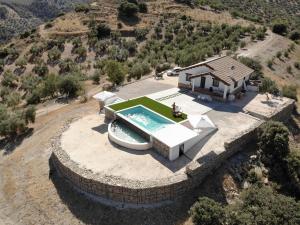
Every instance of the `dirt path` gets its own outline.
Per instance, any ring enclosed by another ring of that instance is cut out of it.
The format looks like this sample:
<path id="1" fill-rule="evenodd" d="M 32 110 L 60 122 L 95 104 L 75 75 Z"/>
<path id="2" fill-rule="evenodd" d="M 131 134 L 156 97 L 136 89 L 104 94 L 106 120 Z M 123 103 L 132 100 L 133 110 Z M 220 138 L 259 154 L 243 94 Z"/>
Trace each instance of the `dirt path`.
<path id="1" fill-rule="evenodd" d="M 239 50 L 238 52 L 238 56 L 241 56 L 255 58 L 267 61 L 267 59 L 269 59 L 279 51 L 285 50 L 291 42 L 290 40 L 282 36 L 275 34 L 269 30 L 268 29 L 267 34 L 265 40 L 256 42 L 251 44 L 244 50 Z"/>

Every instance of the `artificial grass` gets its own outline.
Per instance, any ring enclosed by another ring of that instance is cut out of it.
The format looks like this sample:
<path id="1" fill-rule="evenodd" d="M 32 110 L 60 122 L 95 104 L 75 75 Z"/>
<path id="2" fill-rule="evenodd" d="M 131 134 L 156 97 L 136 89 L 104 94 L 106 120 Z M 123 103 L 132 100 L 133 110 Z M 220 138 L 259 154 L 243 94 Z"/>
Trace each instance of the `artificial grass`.
<path id="1" fill-rule="evenodd" d="M 176 122 L 180 122 L 186 119 L 187 119 L 187 115 L 183 113 L 182 116 L 183 117 L 174 117 L 172 113 L 172 109 L 169 107 L 163 104 L 144 96 L 139 98 L 133 99 L 119 103 L 118 103 L 108 106 L 112 109 L 116 111 L 122 110 L 124 109 L 138 105 L 142 105 Z"/>

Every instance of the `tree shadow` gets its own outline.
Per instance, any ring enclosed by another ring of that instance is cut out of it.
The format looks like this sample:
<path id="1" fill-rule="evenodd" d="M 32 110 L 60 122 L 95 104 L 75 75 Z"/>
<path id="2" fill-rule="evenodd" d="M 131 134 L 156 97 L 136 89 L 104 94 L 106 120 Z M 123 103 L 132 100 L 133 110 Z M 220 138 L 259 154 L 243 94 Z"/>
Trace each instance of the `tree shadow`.
<path id="1" fill-rule="evenodd" d="M 23 134 L 16 136 L 12 138 L 8 138 L 0 139 L 0 152 L 2 149 L 4 155 L 8 155 L 14 151 L 18 146 L 20 146 L 25 139 L 30 137 L 33 133 L 33 128 L 28 128 Z"/>
<path id="2" fill-rule="evenodd" d="M 140 21 L 140 18 L 137 16 L 130 16 L 130 17 L 119 14 L 118 16 L 118 20 L 120 20 L 127 26 L 133 26 L 137 25 Z"/>
<path id="3" fill-rule="evenodd" d="M 99 132 L 100 134 L 104 134 L 107 133 L 108 129 L 108 124 L 104 124 L 106 123 L 102 124 L 96 127 L 93 127 L 92 130 Z"/>

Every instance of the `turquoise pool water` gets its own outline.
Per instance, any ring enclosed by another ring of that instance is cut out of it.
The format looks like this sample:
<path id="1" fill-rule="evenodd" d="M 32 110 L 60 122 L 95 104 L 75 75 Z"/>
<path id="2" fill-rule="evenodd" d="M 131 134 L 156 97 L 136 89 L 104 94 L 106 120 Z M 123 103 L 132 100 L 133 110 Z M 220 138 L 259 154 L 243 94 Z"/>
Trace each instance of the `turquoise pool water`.
<path id="1" fill-rule="evenodd" d="M 119 138 L 120 138 L 129 142 L 138 143 L 143 143 L 147 142 L 145 138 L 144 138 L 136 132 L 132 130 L 121 121 L 116 120 L 118 121 L 113 122 L 112 127 L 111 129 L 114 134 Z"/>
<path id="2" fill-rule="evenodd" d="M 139 126 L 147 131 L 152 133 L 161 129 L 168 125 L 173 124 L 173 122 L 153 112 L 142 106 L 136 106 L 131 108 L 120 111 L 119 114 L 123 115 L 128 121 L 134 124 Z"/>

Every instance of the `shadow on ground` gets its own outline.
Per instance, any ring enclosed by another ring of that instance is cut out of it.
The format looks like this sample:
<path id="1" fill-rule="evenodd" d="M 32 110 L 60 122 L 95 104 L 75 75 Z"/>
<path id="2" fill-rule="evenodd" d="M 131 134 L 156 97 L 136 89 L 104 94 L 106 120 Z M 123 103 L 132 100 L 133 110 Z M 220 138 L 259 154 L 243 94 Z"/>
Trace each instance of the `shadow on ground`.
<path id="1" fill-rule="evenodd" d="M 206 179 L 201 186 L 179 200 L 171 204 L 162 206 L 157 208 L 125 209 L 117 209 L 111 206 L 106 206 L 99 202 L 94 200 L 79 192 L 68 182 L 62 177 L 59 174 L 55 169 L 50 158 L 49 163 L 50 168 L 49 177 L 52 181 L 62 202 L 66 205 L 75 217 L 79 219 L 82 223 L 95 225 L 99 224 L 104 225 L 149 225 L 160 224 L 167 225 L 182 224 L 188 219 L 188 211 L 189 209 L 199 196 L 207 196 L 216 200 L 217 201 L 225 203 L 225 194 L 222 185 L 222 183 L 224 172 L 214 174 L 213 179 Z"/>
<path id="2" fill-rule="evenodd" d="M 21 145 L 24 140 L 30 137 L 33 133 L 33 128 L 28 128 L 25 133 L 22 134 L 12 138 L 8 138 L 0 139 L 0 151 L 3 151 L 5 156 L 13 152 L 17 147 Z"/>

